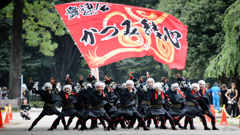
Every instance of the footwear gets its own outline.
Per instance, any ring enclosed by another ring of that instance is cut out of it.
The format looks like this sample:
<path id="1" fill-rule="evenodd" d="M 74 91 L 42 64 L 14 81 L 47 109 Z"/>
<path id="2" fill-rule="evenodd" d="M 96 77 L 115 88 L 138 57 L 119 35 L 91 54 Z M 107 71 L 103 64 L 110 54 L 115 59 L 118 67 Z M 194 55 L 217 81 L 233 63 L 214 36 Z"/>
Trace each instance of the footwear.
<path id="1" fill-rule="evenodd" d="M 32 131 L 32 128 L 29 128 L 28 131 Z"/>
<path id="2" fill-rule="evenodd" d="M 192 126 L 190 126 L 190 130 L 196 130 L 196 127 Z"/>
<path id="3" fill-rule="evenodd" d="M 127 129 L 133 129 L 133 126 L 132 125 L 128 125 Z"/>
<path id="4" fill-rule="evenodd" d="M 104 127 L 104 131 L 110 131 L 110 128 Z"/>
<path id="5" fill-rule="evenodd" d="M 220 130 L 214 126 L 212 129 L 213 130 Z"/>
<path id="6" fill-rule="evenodd" d="M 150 131 L 151 129 L 145 126 L 144 128 L 143 126 L 143 130 Z"/>
<path id="7" fill-rule="evenodd" d="M 64 130 L 70 130 L 69 127 L 64 127 Z"/>
<path id="8" fill-rule="evenodd" d="M 78 130 L 78 128 L 76 127 L 74 128 L 72 129 L 74 130 Z"/>
<path id="9" fill-rule="evenodd" d="M 181 128 L 181 130 L 187 130 L 187 127 L 183 126 L 185 127 Z"/>
<path id="10" fill-rule="evenodd" d="M 82 127 L 77 130 L 79 131 L 84 131 L 84 127 L 83 129 Z"/>
<path id="11" fill-rule="evenodd" d="M 54 129 L 50 128 L 46 131 L 54 131 L 52 130 Z"/>
<path id="12" fill-rule="evenodd" d="M 127 127 L 126 126 L 122 126 L 121 129 L 127 129 Z"/>
<path id="13" fill-rule="evenodd" d="M 212 130 L 210 128 L 206 127 L 204 127 L 204 130 Z"/>
<path id="14" fill-rule="evenodd" d="M 138 125 L 135 129 L 135 130 L 139 130 L 139 129 Z"/>
<path id="15" fill-rule="evenodd" d="M 178 127 L 181 129 L 184 127 L 180 124 L 178 124 Z"/>
<path id="16" fill-rule="evenodd" d="M 157 129 L 161 129 L 160 128 L 158 125 L 154 127 Z"/>
<path id="17" fill-rule="evenodd" d="M 172 130 L 180 130 L 178 129 L 174 126 L 173 125 Z"/>
<path id="18" fill-rule="evenodd" d="M 91 126 L 89 129 L 90 130 L 92 130 L 96 128 Z"/>
<path id="19" fill-rule="evenodd" d="M 119 130 L 115 127 L 111 127 L 111 130 Z"/>
<path id="20" fill-rule="evenodd" d="M 168 126 L 162 125 L 161 124 L 160 129 L 171 129 L 167 127 Z"/>

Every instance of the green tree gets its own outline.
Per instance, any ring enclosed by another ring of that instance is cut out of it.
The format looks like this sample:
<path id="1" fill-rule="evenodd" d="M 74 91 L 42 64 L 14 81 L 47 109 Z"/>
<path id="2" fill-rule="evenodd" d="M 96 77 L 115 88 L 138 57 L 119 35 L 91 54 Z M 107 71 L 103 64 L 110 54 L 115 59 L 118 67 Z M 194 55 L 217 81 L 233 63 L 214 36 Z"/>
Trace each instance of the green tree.
<path id="1" fill-rule="evenodd" d="M 54 51 L 57 47 L 56 43 L 52 42 L 52 35 L 62 35 L 66 33 L 63 23 L 58 16 L 52 4 L 46 1 L 42 1 L 38 2 L 38 1 L 30 2 L 22 0 L 14 0 L 13 4 L 14 8 L 13 9 L 12 4 L 10 4 L 1 10 L 0 14 L 0 18 L 9 17 L 12 19 L 11 51 L 10 52 L 10 61 L 9 84 L 9 91 L 10 89 L 9 96 L 11 98 L 16 98 L 20 96 L 20 78 L 22 71 L 22 37 L 24 40 L 28 46 L 39 47 L 39 51 L 45 55 L 50 56 L 54 55 Z M 24 30 L 22 35 L 22 29 Z M 34 66 L 37 66 L 36 62 Z M 24 19 L 23 17 L 24 14 Z"/>
<path id="2" fill-rule="evenodd" d="M 225 37 L 225 42 L 222 44 L 220 53 L 210 61 L 210 65 L 207 68 L 205 73 L 206 77 L 211 77 L 216 78 L 224 73 L 225 73 L 227 77 L 231 77 L 231 82 L 237 83 L 237 87 L 239 91 L 240 89 L 240 81 L 239 77 L 240 73 L 240 26 L 240 0 L 238 0 L 228 8 L 226 12 L 226 16 L 224 18 L 223 23 L 222 23 L 225 34 L 224 39 Z"/>
<path id="3" fill-rule="evenodd" d="M 224 42 L 224 33 L 222 29 L 222 24 L 225 14 L 225 10 L 236 0 L 177 0 L 173 1 L 169 0 L 161 0 L 157 10 L 165 12 L 170 14 L 180 19 L 184 24 L 188 26 L 188 38 L 187 36 L 188 44 L 188 51 L 186 65 L 184 70 L 180 73 L 191 79 L 199 79 L 199 78 L 203 79 L 203 75 L 208 65 L 210 60 L 214 58 L 220 51 L 220 47 Z M 175 76 L 178 71 L 174 70 L 169 70 L 167 66 L 163 67 L 168 71 L 171 76 L 173 75 Z"/>

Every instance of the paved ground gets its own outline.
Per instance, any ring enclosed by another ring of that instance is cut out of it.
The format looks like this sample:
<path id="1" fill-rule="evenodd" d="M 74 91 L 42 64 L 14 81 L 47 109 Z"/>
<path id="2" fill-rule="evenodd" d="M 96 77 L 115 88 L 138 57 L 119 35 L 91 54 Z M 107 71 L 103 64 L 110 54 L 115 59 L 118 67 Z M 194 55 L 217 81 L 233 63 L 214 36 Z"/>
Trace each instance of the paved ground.
<path id="1" fill-rule="evenodd" d="M 164 135 L 169 135 L 173 134 L 178 135 L 203 135 L 201 134 L 207 135 L 205 134 L 214 135 L 227 134 L 236 135 L 240 135 L 240 128 L 238 128 L 239 120 L 237 119 L 228 119 L 228 126 L 223 126 L 219 125 L 220 123 L 220 118 L 217 118 L 217 127 L 221 130 L 217 131 L 204 131 L 203 128 L 202 124 L 199 119 L 200 118 L 195 118 L 194 121 L 195 126 L 198 130 L 177 130 L 179 131 L 165 130 L 155 129 L 153 123 L 151 126 L 152 131 L 143 131 L 143 128 L 138 131 L 137 131 L 133 129 L 129 130 L 120 129 L 116 131 L 103 131 L 103 129 L 101 125 L 99 125 L 99 128 L 94 130 L 86 131 L 76 131 L 71 129 L 75 126 L 75 124 L 77 119 L 75 118 L 70 126 L 70 130 L 67 131 L 63 130 L 63 127 L 61 123 L 59 124 L 58 129 L 57 129 L 53 131 L 47 131 L 47 130 L 51 125 L 56 116 L 47 116 L 42 119 L 36 126 L 33 130 L 34 131 L 27 131 L 27 130 L 33 121 L 40 113 L 41 112 L 37 111 L 35 112 L 31 112 L 31 115 L 32 119 L 30 120 L 23 120 L 20 116 L 19 112 L 14 112 L 13 115 L 13 119 L 15 120 L 10 120 L 11 124 L 3 125 L 6 127 L 2 129 L 0 129 L 0 135 L 77 135 L 94 134 L 101 135 L 110 134 L 123 135 L 130 134 L 128 135 L 141 134 L 155 135 L 159 134 Z M 211 127 L 211 123 L 209 121 L 207 126 Z M 90 121 L 88 121 L 87 124 L 88 128 L 90 125 Z M 170 127 L 170 125 L 168 121 L 166 126 Z M 183 121 L 180 122 L 183 123 Z"/>

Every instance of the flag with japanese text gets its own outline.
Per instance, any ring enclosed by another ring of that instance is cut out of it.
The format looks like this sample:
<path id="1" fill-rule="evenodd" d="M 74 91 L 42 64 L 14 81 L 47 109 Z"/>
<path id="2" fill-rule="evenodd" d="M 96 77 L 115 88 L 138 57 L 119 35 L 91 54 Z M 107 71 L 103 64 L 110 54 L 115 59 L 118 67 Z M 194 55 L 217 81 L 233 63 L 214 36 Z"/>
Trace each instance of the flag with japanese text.
<path id="1" fill-rule="evenodd" d="M 186 61 L 188 45 L 187 44 L 187 26 L 175 17 L 166 13 L 145 8 L 125 5 L 99 2 L 75 2 L 66 4 L 54 5 L 67 27 L 75 42 L 85 59 L 89 67 L 92 68 L 99 67 L 128 58 L 148 56 L 153 56 L 154 59 L 159 62 L 168 65 L 170 69 L 176 68 L 177 69 L 184 69 Z"/>

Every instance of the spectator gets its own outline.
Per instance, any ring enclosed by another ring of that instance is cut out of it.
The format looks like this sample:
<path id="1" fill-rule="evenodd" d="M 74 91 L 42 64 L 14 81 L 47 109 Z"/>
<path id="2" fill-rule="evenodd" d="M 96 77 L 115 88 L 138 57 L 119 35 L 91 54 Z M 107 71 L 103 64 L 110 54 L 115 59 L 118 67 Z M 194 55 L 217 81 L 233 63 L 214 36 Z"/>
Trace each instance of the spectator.
<path id="1" fill-rule="evenodd" d="M 210 104 L 213 104 L 212 93 L 211 92 L 210 83 L 206 83 L 206 89 L 209 93 L 210 97 L 209 95 L 210 99 Z"/>
<path id="2" fill-rule="evenodd" d="M 23 91 L 22 95 L 23 93 L 23 98 L 27 98 L 27 103 L 29 103 L 29 89 L 28 91 L 27 87 L 23 86 Z"/>
<path id="3" fill-rule="evenodd" d="M 4 89 L 2 93 L 1 92 L 2 96 L 2 99 L 8 99 L 7 96 L 8 96 L 7 87 L 4 87 Z"/>
<path id="4" fill-rule="evenodd" d="M 58 89 L 62 90 L 62 86 L 61 86 L 60 82 L 57 82 L 57 87 L 56 85 L 57 89 Z"/>
<path id="5" fill-rule="evenodd" d="M 26 103 L 28 102 L 26 97 L 25 99 L 24 97 L 23 102 L 23 103 L 20 107 L 20 114 L 22 118 L 25 118 L 25 120 L 30 120 L 31 119 L 30 114 L 30 110 L 31 108 L 29 104 Z"/>
<path id="6" fill-rule="evenodd" d="M 235 90 L 235 83 L 232 83 L 231 85 L 231 89 L 228 90 L 225 95 L 226 96 L 228 100 L 228 105 L 227 112 L 230 116 L 232 114 L 233 117 L 236 117 L 238 113 L 237 110 L 238 112 L 237 107 L 237 102 L 236 98 L 238 97 L 238 92 L 236 88 Z"/>
<path id="7" fill-rule="evenodd" d="M 220 94 L 220 87 L 219 89 L 218 84 L 219 83 L 215 82 L 213 87 L 211 89 L 212 98 L 214 107 L 215 110 L 219 110 L 219 106 L 220 102 L 219 103 L 220 96 L 219 98 Z"/>
<path id="8" fill-rule="evenodd" d="M 226 96 L 225 95 L 228 90 L 227 89 L 226 84 L 222 84 L 221 90 L 222 104 L 223 106 L 224 104 L 226 109 L 228 104 L 227 103 L 227 101 L 228 101 Z"/>

